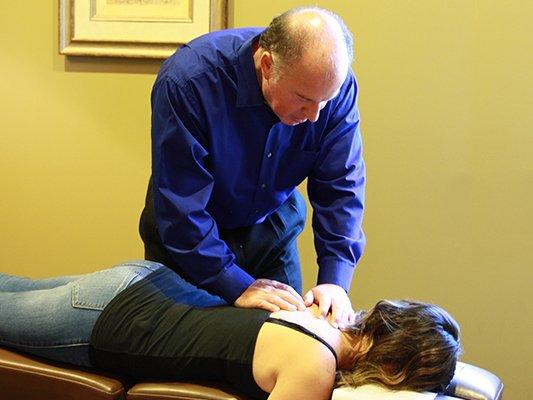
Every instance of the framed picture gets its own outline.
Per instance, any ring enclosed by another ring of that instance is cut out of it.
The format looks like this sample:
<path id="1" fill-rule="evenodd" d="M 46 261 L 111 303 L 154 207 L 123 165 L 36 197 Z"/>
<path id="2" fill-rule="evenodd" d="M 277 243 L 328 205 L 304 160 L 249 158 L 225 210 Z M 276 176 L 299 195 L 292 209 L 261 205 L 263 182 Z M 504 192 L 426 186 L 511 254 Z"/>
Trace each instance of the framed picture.
<path id="1" fill-rule="evenodd" d="M 194 38 L 210 31 L 227 28 L 227 0 L 59 0 L 59 50 L 61 54 L 72 56 L 97 56 L 151 58 L 167 58 L 180 46 Z"/>

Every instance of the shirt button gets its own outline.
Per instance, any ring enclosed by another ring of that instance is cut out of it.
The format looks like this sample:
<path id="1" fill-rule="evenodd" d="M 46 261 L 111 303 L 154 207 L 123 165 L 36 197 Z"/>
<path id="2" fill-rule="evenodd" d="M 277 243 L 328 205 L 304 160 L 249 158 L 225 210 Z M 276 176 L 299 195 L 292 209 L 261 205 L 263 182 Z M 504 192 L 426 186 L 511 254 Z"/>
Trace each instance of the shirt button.
<path id="1" fill-rule="evenodd" d="M 269 158 L 273 157 L 272 156 L 272 154 L 270 151 L 267 156 Z"/>
<path id="2" fill-rule="evenodd" d="M 263 189 L 267 188 L 266 187 L 266 184 L 262 184 L 261 187 Z"/>
<path id="3" fill-rule="evenodd" d="M 257 214 L 259 213 L 259 210 L 255 210 L 254 213 Z"/>

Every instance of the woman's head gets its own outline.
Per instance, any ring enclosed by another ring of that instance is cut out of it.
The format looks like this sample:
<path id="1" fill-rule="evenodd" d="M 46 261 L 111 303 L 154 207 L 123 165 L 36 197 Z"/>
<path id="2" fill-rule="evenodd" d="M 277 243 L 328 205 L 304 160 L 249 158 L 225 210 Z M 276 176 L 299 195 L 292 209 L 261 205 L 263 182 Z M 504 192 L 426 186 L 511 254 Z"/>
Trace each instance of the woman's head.
<path id="1" fill-rule="evenodd" d="M 431 304 L 409 301 L 390 301 L 384 300 L 379 302 L 369 312 L 361 312 L 355 324 L 347 329 L 360 337 L 360 343 L 352 370 L 341 372 L 340 383 L 356 387 L 368 383 L 378 383 L 391 389 L 424 391 L 426 390 L 442 392 L 452 379 L 457 359 L 461 352 L 459 337 L 459 326 L 449 314 L 439 307 Z"/>

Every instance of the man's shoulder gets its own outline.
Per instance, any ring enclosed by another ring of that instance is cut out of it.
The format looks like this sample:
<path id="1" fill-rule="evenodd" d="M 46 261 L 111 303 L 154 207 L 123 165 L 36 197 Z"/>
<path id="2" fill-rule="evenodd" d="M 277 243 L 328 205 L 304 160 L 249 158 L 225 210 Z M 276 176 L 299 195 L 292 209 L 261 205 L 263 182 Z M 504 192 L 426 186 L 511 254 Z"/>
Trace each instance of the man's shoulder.
<path id="1" fill-rule="evenodd" d="M 196 38 L 189 42 L 186 46 L 194 49 L 198 48 L 213 47 L 217 48 L 220 47 L 225 48 L 223 47 L 239 46 L 248 40 L 260 34 L 265 29 L 260 27 L 249 27 L 247 28 L 237 28 L 220 30 L 207 33 Z"/>
<path id="2" fill-rule="evenodd" d="M 161 73 L 174 78 L 174 80 L 185 80 L 216 68 L 232 65 L 238 62 L 239 51 L 246 42 L 260 34 L 264 28 L 239 28 L 237 29 L 229 29 L 211 32 L 194 39 L 176 51 L 162 66 Z"/>

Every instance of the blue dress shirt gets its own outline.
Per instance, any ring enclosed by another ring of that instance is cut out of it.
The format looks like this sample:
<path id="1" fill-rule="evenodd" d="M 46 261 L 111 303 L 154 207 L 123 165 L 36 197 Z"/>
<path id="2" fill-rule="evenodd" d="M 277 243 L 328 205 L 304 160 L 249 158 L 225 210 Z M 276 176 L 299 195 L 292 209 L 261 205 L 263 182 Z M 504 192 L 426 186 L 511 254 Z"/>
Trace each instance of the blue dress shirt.
<path id="1" fill-rule="evenodd" d="M 363 211 L 365 175 L 357 105 L 357 84 L 351 69 L 337 97 L 328 102 L 316 123 L 307 122 L 294 126 L 284 125 L 266 104 L 259 86 L 252 57 L 252 44 L 263 28 L 248 28 L 213 32 L 196 39 L 181 48 L 163 63 L 152 92 L 152 159 L 153 191 L 158 231 L 166 248 L 175 261 L 203 288 L 233 303 L 255 279 L 235 264 L 235 256 L 219 236 L 217 227 L 232 228 L 252 225 L 262 221 L 279 207 L 304 179 L 308 177 L 308 194 L 313 210 L 313 228 L 319 267 L 318 283 L 334 283 L 348 290 L 356 263 L 363 251 L 365 240 L 361 227 Z"/>

